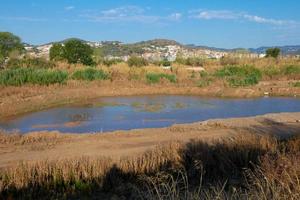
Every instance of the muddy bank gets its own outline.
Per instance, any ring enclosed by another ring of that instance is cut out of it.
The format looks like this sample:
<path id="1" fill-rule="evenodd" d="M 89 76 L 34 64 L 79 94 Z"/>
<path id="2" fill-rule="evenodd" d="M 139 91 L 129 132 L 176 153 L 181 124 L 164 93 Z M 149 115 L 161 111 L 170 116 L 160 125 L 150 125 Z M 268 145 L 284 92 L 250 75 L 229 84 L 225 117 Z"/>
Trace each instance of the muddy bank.
<path id="1" fill-rule="evenodd" d="M 249 133 L 262 134 L 271 134 L 280 137 L 286 137 L 300 133 L 300 113 L 283 113 L 279 114 L 270 114 L 261 116 L 245 118 L 237 118 L 217 120 L 211 120 L 189 124 L 176 125 L 166 128 L 144 129 L 125 131 L 119 131 L 103 134 L 61 134 L 57 132 L 36 132 L 25 135 L 11 134 L 0 134 L 0 167 L 4 167 L 14 165 L 22 161 L 58 160 L 68 158 L 73 158 L 85 156 L 96 157 L 102 156 L 109 157 L 113 159 L 119 159 L 123 157 L 134 156 L 154 148 L 158 145 L 167 144 L 171 142 L 187 142 L 193 139 L 205 140 L 206 141 L 218 140 L 239 134 Z"/>
<path id="2" fill-rule="evenodd" d="M 39 86 L 5 87 L 0 89 L 0 119 L 12 117 L 26 113 L 36 111 L 68 104 L 83 104 L 93 99 L 108 96 L 121 96 L 144 95 L 193 95 L 209 97 L 218 97 L 247 98 L 258 97 L 266 95 L 273 96 L 300 96 L 300 87 L 291 87 L 288 81 L 280 81 L 270 82 L 260 82 L 258 85 L 250 87 L 236 88 L 225 87 L 220 85 L 210 85 L 212 86 L 202 88 L 198 87 L 174 84 L 156 85 L 151 85 L 132 82 L 71 82 L 66 85 Z"/>

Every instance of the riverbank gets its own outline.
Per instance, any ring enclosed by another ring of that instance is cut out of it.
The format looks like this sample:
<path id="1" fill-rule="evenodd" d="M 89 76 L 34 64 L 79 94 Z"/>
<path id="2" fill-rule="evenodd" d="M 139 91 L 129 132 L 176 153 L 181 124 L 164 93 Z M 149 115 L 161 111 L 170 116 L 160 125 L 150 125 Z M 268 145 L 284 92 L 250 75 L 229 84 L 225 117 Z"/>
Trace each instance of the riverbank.
<path id="1" fill-rule="evenodd" d="M 175 142 L 186 143 L 192 140 L 196 140 L 208 142 L 219 141 L 223 139 L 250 133 L 269 135 L 268 134 L 278 137 L 286 137 L 294 134 L 298 134 L 300 130 L 300 113 L 282 113 L 280 114 L 271 114 L 255 117 L 226 119 L 212 120 L 189 124 L 176 125 L 166 128 L 161 128 L 145 129 L 126 131 L 119 131 L 103 134 L 61 134 L 57 132 L 35 132 L 24 135 L 12 134 L 1 134 L 0 139 L 0 167 L 6 167 L 13 166 L 22 161 L 29 162 L 46 161 L 51 161 L 76 158 L 87 156 L 92 158 L 107 157 L 114 160 L 118 160 L 124 157 L 133 157 L 155 148 L 160 145 L 163 146 Z"/>
<path id="2" fill-rule="evenodd" d="M 129 81 L 120 82 L 101 81 L 87 82 L 71 81 L 64 85 L 38 86 L 27 85 L 29 86 L 15 87 L 3 87 L 0 91 L 0 119 L 11 118 L 20 115 L 49 108 L 70 104 L 84 104 L 93 99 L 109 96 L 123 96 L 146 95 L 192 95 L 210 97 L 235 98 L 252 98 L 264 96 L 285 96 L 294 97 L 300 95 L 300 87 L 295 87 L 291 86 L 291 81 L 263 81 L 254 86 L 244 87 L 227 87 L 221 84 L 216 83 L 206 87 L 197 87 L 188 85 L 167 83 L 163 84 L 143 84 L 139 82 Z"/>

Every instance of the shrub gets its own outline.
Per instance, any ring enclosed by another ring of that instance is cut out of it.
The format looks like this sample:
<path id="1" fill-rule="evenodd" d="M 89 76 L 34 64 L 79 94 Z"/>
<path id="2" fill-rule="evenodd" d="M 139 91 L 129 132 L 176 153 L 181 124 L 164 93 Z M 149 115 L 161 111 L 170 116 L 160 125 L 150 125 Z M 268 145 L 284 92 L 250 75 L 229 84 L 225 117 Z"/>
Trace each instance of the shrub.
<path id="1" fill-rule="evenodd" d="M 109 66 L 107 67 L 123 62 L 123 60 L 119 59 L 105 59 L 102 61 L 103 65 Z"/>
<path id="2" fill-rule="evenodd" d="M 281 71 L 278 67 L 273 66 L 269 66 L 269 67 L 264 68 L 262 72 L 263 72 L 263 74 L 271 78 L 274 76 L 278 75 L 282 72 Z"/>
<path id="3" fill-rule="evenodd" d="M 150 73 L 146 74 L 146 76 L 147 82 L 152 84 L 153 83 L 158 83 L 162 78 L 163 80 L 163 78 L 168 80 L 172 83 L 175 83 L 176 81 L 176 76 L 172 74 L 156 73 Z"/>
<path id="4" fill-rule="evenodd" d="M 266 50 L 266 57 L 270 57 L 277 58 L 280 54 L 281 50 L 278 48 L 270 48 Z"/>
<path id="5" fill-rule="evenodd" d="M 205 59 L 197 57 L 193 57 L 185 58 L 177 57 L 175 61 L 176 63 L 184 65 L 193 66 L 204 66 L 205 62 Z"/>
<path id="6" fill-rule="evenodd" d="M 231 57 L 227 57 L 225 56 L 220 59 L 220 64 L 223 66 L 231 65 L 235 65 L 239 64 L 239 62 L 238 58 Z"/>
<path id="7" fill-rule="evenodd" d="M 10 86 L 21 86 L 28 83 L 42 85 L 48 85 L 57 83 L 61 84 L 65 82 L 67 79 L 68 75 L 66 72 L 58 70 L 53 70 L 55 71 L 43 69 L 23 68 L 18 68 L 16 69 L 10 69 L 4 70 L 0 72 L 0 85 Z"/>
<path id="8" fill-rule="evenodd" d="M 161 61 L 160 64 L 161 65 L 165 67 L 168 67 L 172 65 L 170 64 L 172 64 L 169 60 L 165 59 Z"/>
<path id="9" fill-rule="evenodd" d="M 7 62 L 6 67 L 9 68 L 18 68 L 22 67 L 33 68 L 44 68 L 42 69 L 53 68 L 55 65 L 56 64 L 52 62 L 42 58 L 25 58 L 23 59 L 11 59 Z"/>
<path id="10" fill-rule="evenodd" d="M 197 85 L 199 87 L 206 87 L 210 85 L 212 81 L 212 80 L 208 78 L 203 78 L 205 79 L 200 79 Z"/>
<path id="11" fill-rule="evenodd" d="M 139 67 L 146 66 L 148 65 L 148 61 L 145 59 L 141 57 L 139 57 L 133 56 L 129 58 L 127 62 L 129 67 L 133 67 L 134 66 Z"/>
<path id="12" fill-rule="evenodd" d="M 262 76 L 261 71 L 255 67 L 249 66 L 245 65 L 247 66 L 228 66 L 216 71 L 215 76 L 219 77 L 220 78 L 224 78 L 228 81 L 231 86 L 243 86 L 254 85 L 258 83 L 261 80 Z"/>
<path id="13" fill-rule="evenodd" d="M 300 66 L 298 65 L 289 65 L 291 66 L 286 66 L 284 70 L 284 74 L 286 75 L 299 74 L 300 74 Z"/>
<path id="14" fill-rule="evenodd" d="M 300 87 L 300 82 L 296 82 L 294 83 L 290 84 L 294 87 Z"/>
<path id="15" fill-rule="evenodd" d="M 200 72 L 200 77 L 204 78 L 209 76 L 209 73 L 205 71 L 200 71 L 199 74 Z"/>
<path id="16" fill-rule="evenodd" d="M 98 80 L 105 80 L 109 78 L 109 75 L 102 70 L 98 70 L 91 68 L 86 68 L 88 69 L 80 70 L 79 70 L 73 73 L 72 78 L 72 79 L 79 80 L 85 80 L 89 81 Z"/>

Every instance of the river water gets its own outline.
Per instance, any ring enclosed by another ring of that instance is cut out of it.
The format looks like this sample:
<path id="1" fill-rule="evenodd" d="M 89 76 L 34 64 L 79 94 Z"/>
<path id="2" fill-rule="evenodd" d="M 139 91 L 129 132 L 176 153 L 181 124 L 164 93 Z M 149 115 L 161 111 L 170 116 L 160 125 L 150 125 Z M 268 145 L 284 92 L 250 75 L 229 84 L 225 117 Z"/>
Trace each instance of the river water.
<path id="1" fill-rule="evenodd" d="M 65 106 L 28 114 L 13 119 L 0 122 L 0 128 L 9 131 L 17 130 L 22 133 L 47 130 L 51 131 L 56 130 L 65 133 L 80 133 L 103 132 L 118 130 L 127 130 L 141 128 L 147 128 L 164 127 L 180 123 L 188 123 L 210 119 L 220 118 L 243 117 L 259 115 L 269 113 L 292 112 L 300 112 L 300 98 L 266 98 L 244 99 L 229 99 L 207 98 L 192 96 L 135 96 L 133 97 L 107 97 L 98 99 L 81 106 Z"/>

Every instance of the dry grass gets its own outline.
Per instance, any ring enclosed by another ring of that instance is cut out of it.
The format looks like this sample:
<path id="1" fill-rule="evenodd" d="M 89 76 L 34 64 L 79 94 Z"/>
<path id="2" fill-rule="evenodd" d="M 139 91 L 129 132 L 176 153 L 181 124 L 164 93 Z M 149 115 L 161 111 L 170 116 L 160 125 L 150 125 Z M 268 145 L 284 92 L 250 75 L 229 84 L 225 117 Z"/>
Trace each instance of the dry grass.
<path id="1" fill-rule="evenodd" d="M 81 198 L 85 196 L 104 199 L 116 198 L 131 199 L 249 199 L 298 199 L 300 195 L 300 186 L 299 182 L 300 170 L 300 156 L 299 147 L 300 137 L 284 141 L 278 141 L 272 137 L 249 134 L 210 143 L 198 141 L 192 141 L 187 144 L 175 143 L 159 147 L 140 156 L 123 158 L 118 161 L 114 161 L 103 157 L 99 158 L 85 157 L 55 161 L 47 161 L 32 163 L 21 163 L 17 166 L 1 170 L 0 179 L 1 198 L 9 198 L 35 199 L 43 197 L 46 193 L 49 199 L 74 198 Z M 19 137 L 11 136 L 11 140 L 19 141 Z"/>

